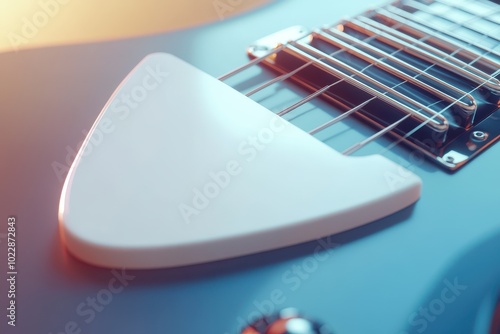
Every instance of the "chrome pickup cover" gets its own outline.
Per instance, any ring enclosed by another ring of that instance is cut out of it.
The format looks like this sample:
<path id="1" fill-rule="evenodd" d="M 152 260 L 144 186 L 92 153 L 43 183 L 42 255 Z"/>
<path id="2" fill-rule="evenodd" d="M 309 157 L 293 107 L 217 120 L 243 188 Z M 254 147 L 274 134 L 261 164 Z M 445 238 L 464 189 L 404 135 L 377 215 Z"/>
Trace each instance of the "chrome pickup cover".
<path id="1" fill-rule="evenodd" d="M 449 170 L 457 170 L 500 137 L 500 113 L 499 109 L 500 93 L 500 5 L 483 0 L 469 1 L 442 0 L 426 1 L 406 0 L 396 2 L 353 18 L 304 34 L 305 27 L 293 27 L 261 39 L 248 48 L 250 57 L 261 57 L 274 48 L 276 52 L 262 62 L 279 73 L 294 73 L 289 78 L 309 90 L 316 91 L 324 89 L 320 95 L 344 112 L 363 105 L 353 114 L 376 128 L 387 128 L 399 120 L 404 119 L 388 132 L 398 140 L 422 152 Z"/>

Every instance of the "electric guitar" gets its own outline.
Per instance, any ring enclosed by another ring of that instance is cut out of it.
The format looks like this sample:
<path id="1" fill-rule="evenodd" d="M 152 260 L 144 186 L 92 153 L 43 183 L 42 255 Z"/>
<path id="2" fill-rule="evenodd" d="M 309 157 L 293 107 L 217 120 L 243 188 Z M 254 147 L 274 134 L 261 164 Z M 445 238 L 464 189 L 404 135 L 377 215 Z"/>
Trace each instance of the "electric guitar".
<path id="1" fill-rule="evenodd" d="M 499 97 L 500 93 L 500 5 L 490 1 L 408 1 L 369 8 L 366 0 L 354 4 L 296 0 L 276 2 L 246 14 L 206 26 L 153 36 L 111 42 L 28 50 L 0 55 L 2 118 L 1 143 L 5 216 L 2 253 L 14 267 L 8 270 L 6 317 L 1 326 L 9 333 L 143 333 L 234 333 L 286 307 L 296 307 L 309 316 L 323 321 L 332 333 L 495 333 L 500 287 L 500 222 L 495 207 L 499 184 L 498 167 L 500 127 Z M 214 3 L 218 11 L 238 4 L 230 1 Z"/>

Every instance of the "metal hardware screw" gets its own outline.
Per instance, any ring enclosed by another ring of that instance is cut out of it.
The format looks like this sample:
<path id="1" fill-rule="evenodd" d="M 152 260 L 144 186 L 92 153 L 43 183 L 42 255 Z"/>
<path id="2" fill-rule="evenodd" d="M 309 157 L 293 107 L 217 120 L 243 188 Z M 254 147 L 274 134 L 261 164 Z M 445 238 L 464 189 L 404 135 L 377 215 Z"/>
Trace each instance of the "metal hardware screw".
<path id="1" fill-rule="evenodd" d="M 484 141 L 486 140 L 488 136 L 487 133 L 486 133 L 482 131 L 474 131 L 472 135 L 473 139 L 480 141 Z"/>

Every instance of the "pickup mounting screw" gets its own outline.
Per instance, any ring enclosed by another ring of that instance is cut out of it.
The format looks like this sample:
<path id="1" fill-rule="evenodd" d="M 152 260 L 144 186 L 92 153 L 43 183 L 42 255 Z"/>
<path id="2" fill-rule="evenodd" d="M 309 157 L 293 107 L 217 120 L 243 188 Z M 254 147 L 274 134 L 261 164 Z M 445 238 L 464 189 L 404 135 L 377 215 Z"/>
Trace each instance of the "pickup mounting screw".
<path id="1" fill-rule="evenodd" d="M 478 141 L 484 141 L 488 138 L 488 134 L 482 131 L 474 131 L 472 134 L 473 139 L 477 140 Z"/>

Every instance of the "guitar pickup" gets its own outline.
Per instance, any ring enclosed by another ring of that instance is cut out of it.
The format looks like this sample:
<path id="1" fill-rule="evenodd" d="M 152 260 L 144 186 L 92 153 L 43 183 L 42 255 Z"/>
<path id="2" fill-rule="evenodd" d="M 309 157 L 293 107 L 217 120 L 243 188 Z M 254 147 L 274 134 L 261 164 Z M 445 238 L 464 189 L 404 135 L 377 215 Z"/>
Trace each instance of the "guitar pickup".
<path id="1" fill-rule="evenodd" d="M 496 38 L 475 26 L 466 29 L 488 41 L 482 43 L 479 37 L 473 44 L 452 29 L 448 35 L 433 21 L 424 19 L 430 15 L 440 18 L 435 2 L 404 1 L 365 13 L 359 16 L 304 34 L 305 28 L 297 26 L 276 33 L 259 40 L 248 49 L 249 55 L 254 58 L 260 57 L 274 48 L 278 51 L 265 59 L 264 64 L 281 74 L 292 73 L 290 80 L 313 92 L 329 87 L 320 95 L 343 113 L 363 105 L 354 115 L 372 127 L 383 129 L 405 118 L 387 133 L 410 147 L 417 149 L 448 170 L 458 169 L 500 137 L 500 113 L 498 109 L 500 98 L 500 57 L 495 49 L 489 48 L 487 42 Z M 480 19 L 488 21 L 488 15 L 483 15 Z"/>

